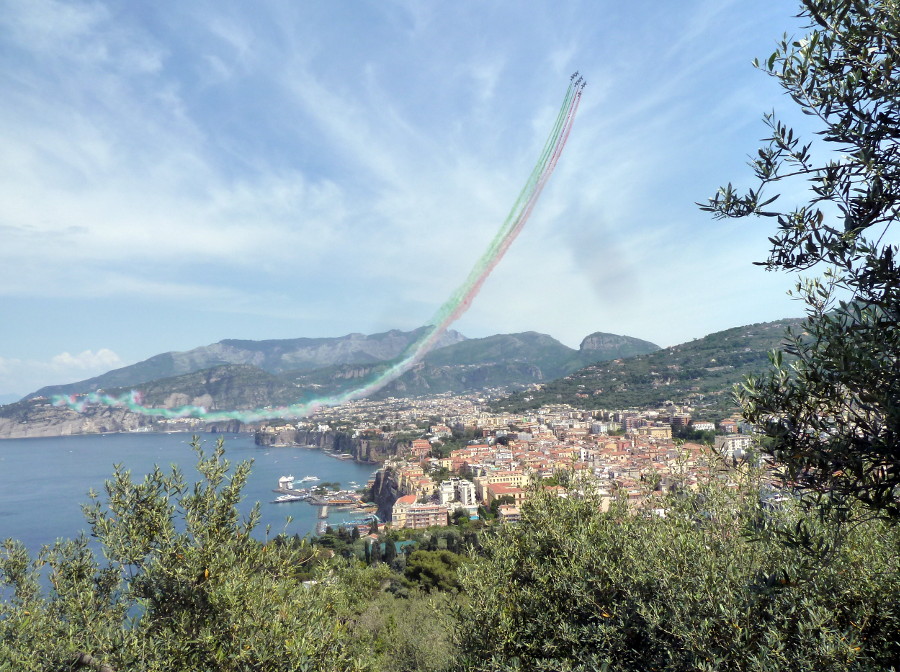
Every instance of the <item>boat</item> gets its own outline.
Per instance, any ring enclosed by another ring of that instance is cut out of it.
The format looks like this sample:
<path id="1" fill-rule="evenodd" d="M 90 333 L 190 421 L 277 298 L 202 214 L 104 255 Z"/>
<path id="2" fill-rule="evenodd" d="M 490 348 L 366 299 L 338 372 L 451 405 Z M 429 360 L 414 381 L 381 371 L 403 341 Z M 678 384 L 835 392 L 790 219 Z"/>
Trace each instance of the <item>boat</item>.
<path id="1" fill-rule="evenodd" d="M 285 494 L 277 497 L 272 503 L 282 503 L 300 501 L 305 501 L 306 497 L 302 495 L 295 495 Z"/>
<path id="2" fill-rule="evenodd" d="M 321 480 L 316 476 L 308 475 L 299 480 L 301 481 L 299 482 L 309 482 Z"/>

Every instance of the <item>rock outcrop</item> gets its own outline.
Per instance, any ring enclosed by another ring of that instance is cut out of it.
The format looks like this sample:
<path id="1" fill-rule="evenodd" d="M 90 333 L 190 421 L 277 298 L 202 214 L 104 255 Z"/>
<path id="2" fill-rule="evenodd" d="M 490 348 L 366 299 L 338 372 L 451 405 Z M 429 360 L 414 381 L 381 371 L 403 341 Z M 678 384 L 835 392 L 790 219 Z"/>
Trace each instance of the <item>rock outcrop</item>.
<path id="1" fill-rule="evenodd" d="M 19 412 L 11 412 L 0 418 L 0 439 L 16 438 L 48 437 L 117 432 L 150 431 L 154 425 L 154 419 L 133 413 L 124 408 L 98 407 L 80 413 L 46 404 L 36 406 L 23 404 Z"/>
<path id="2" fill-rule="evenodd" d="M 352 436 L 344 432 L 286 429 L 278 432 L 258 430 L 255 435 L 256 444 L 262 446 L 305 446 L 342 454 L 351 454 L 356 461 L 364 463 L 378 463 L 396 454 L 403 443 L 393 439 L 377 439 Z"/>
<path id="3" fill-rule="evenodd" d="M 399 485 L 395 471 L 391 468 L 382 468 L 376 472 L 371 492 L 371 500 L 378 505 L 377 515 L 381 521 L 390 521 L 391 519 L 393 505 L 401 495 Z"/>
<path id="4" fill-rule="evenodd" d="M 603 361 L 631 357 L 636 355 L 647 354 L 660 350 L 659 346 L 653 343 L 632 337 L 601 332 L 596 332 L 584 338 L 580 345 L 579 350 L 583 358 L 599 361 Z"/>
<path id="5" fill-rule="evenodd" d="M 54 406 L 47 401 L 34 400 L 5 406 L 0 417 L 0 439 L 11 439 L 65 436 L 100 433 L 170 431 L 226 433 L 235 433 L 247 430 L 243 424 L 235 420 L 204 423 L 187 420 L 177 423 L 165 423 L 156 418 L 132 412 L 125 408 L 102 406 L 89 406 L 80 412 Z"/>

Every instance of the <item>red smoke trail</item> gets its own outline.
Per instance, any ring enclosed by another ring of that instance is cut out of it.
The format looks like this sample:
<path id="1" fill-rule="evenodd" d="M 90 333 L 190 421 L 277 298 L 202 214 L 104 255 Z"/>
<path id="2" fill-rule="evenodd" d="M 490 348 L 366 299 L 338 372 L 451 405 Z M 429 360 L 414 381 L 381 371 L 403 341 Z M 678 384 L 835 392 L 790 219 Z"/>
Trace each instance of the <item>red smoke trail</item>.
<path id="1" fill-rule="evenodd" d="M 117 398 L 100 393 L 90 393 L 80 398 L 60 396 L 54 397 L 53 403 L 81 412 L 87 403 L 126 407 L 132 411 L 146 415 L 169 418 L 197 417 L 211 421 L 235 419 L 245 423 L 271 419 L 308 416 L 320 407 L 336 405 L 371 394 L 406 372 L 428 353 L 451 324 L 468 309 L 487 278 L 500 261 L 528 220 L 544 187 L 556 166 L 570 134 L 584 86 L 582 78 L 574 82 L 570 84 L 550 136 L 545 143 L 541 156 L 503 225 L 486 251 L 478 261 L 465 281 L 440 308 L 433 321 L 432 329 L 409 349 L 402 359 L 391 366 L 374 380 L 356 389 L 339 395 L 276 409 L 261 409 L 245 411 L 207 411 L 204 407 L 186 406 L 173 409 L 146 407 L 140 404 L 139 393 L 133 393 Z"/>

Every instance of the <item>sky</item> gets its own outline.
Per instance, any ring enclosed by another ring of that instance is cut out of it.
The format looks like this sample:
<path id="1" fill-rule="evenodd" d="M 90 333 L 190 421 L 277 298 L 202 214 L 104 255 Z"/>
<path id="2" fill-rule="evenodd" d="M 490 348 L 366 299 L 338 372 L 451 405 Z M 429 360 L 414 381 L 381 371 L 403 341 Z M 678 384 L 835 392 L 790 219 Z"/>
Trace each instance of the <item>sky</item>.
<path id="1" fill-rule="evenodd" d="M 500 226 L 537 160 L 574 70 L 588 83 L 567 147 L 529 222 L 455 328 L 468 337 L 527 331 L 543 332 L 574 348 L 592 331 L 624 334 L 670 346 L 731 327 L 801 315 L 801 306 L 785 295 L 797 279 L 752 265 L 766 257 L 771 220 L 715 221 L 696 207 L 725 182 L 752 186 L 747 162 L 765 136 L 761 115 L 774 109 L 790 122 L 800 116 L 774 80 L 752 67 L 753 57 L 767 58 L 784 32 L 800 34 L 792 3 L 701 0 L 466 1 L 435 3 L 395 0 L 328 2 L 71 2 L 11 0 L 0 13 L 0 366 L 0 404 L 48 385 L 76 381 L 165 352 L 186 350 L 228 338 L 261 339 L 335 336 L 421 327 L 463 281 Z"/>

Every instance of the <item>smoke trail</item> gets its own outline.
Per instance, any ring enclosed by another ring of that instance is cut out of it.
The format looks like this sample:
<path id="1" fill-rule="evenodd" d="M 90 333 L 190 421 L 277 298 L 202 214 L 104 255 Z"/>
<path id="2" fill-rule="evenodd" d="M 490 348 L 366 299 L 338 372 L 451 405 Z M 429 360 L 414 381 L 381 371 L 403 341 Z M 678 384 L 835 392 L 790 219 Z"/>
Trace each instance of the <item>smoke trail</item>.
<path id="1" fill-rule="evenodd" d="M 140 394 L 134 391 L 119 398 L 97 392 L 76 396 L 56 395 L 53 404 L 81 412 L 89 404 L 123 407 L 140 414 L 170 419 L 192 417 L 212 421 L 235 420 L 247 423 L 265 420 L 304 417 L 325 406 L 334 406 L 372 394 L 415 366 L 434 346 L 450 325 L 468 309 L 487 278 L 500 261 L 528 220 L 544 187 L 557 164 L 569 136 L 580 101 L 584 85 L 581 77 L 570 83 L 551 132 L 546 141 L 536 164 L 503 223 L 486 250 L 477 261 L 465 280 L 440 307 L 430 321 L 430 328 L 406 350 L 399 360 L 371 381 L 345 393 L 279 408 L 242 411 L 211 411 L 202 407 L 189 405 L 171 409 L 147 407 L 141 404 Z"/>

